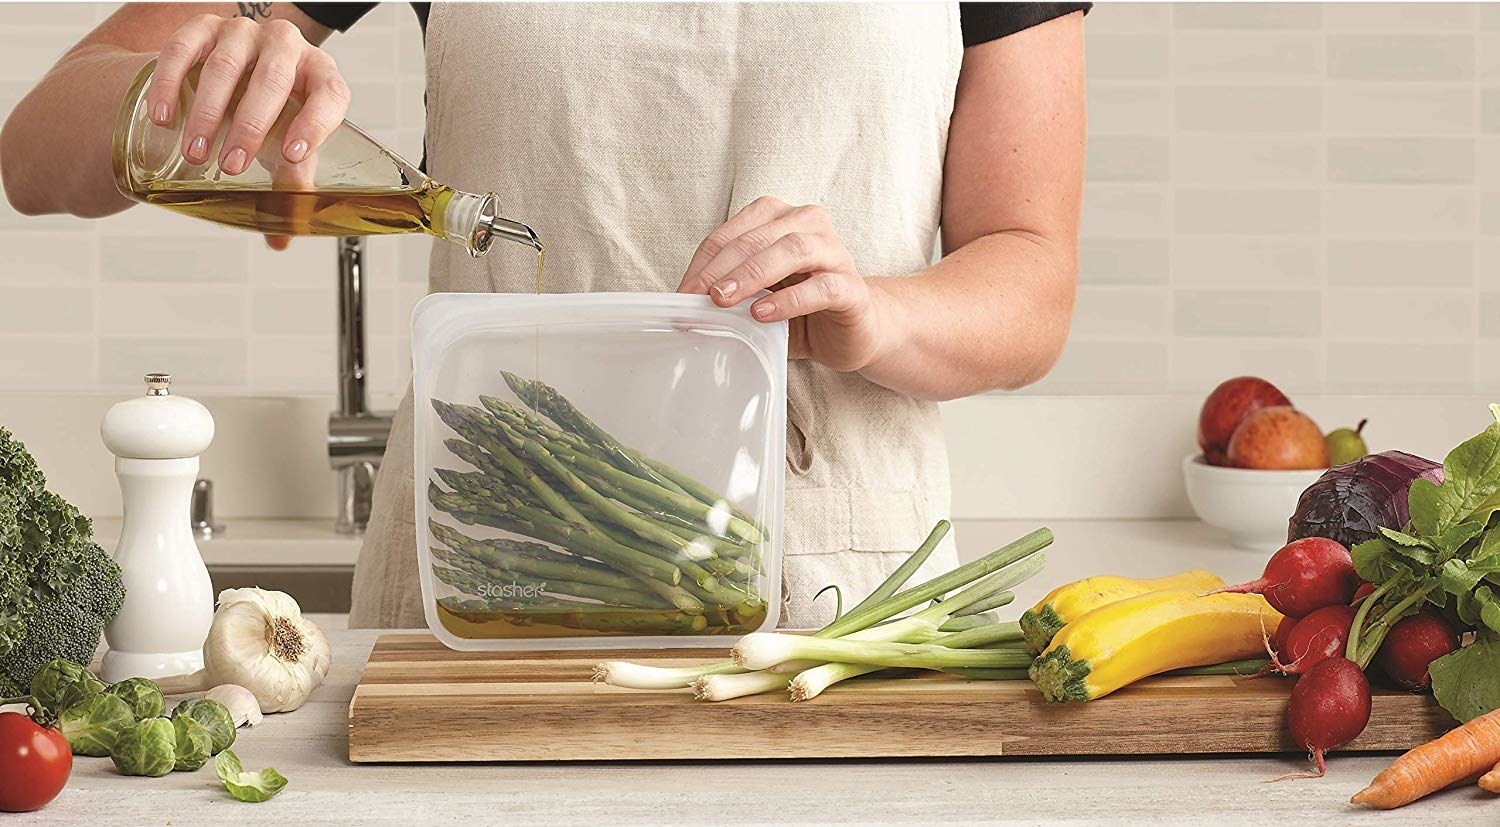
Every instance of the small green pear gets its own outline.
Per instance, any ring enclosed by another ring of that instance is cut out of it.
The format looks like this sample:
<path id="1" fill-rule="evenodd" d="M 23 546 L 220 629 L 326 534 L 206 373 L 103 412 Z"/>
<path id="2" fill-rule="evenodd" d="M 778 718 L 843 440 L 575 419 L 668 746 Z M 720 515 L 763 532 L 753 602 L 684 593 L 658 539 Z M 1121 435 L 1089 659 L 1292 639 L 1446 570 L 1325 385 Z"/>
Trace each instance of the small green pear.
<path id="1" fill-rule="evenodd" d="M 1369 450 L 1362 436 L 1362 431 L 1368 420 L 1361 420 L 1355 428 L 1339 428 L 1327 434 L 1326 439 L 1330 464 L 1335 466 L 1353 462 L 1367 455 Z"/>

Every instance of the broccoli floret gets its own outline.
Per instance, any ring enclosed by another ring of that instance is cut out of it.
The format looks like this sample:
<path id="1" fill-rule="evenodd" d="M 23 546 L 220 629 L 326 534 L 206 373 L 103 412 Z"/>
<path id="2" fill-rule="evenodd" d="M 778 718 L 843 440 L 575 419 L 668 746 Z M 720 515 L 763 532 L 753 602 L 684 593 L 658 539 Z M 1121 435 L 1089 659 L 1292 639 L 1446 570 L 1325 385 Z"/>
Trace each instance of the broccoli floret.
<path id="1" fill-rule="evenodd" d="M 0 695 L 24 694 L 34 672 L 56 657 L 88 664 L 98 644 L 104 628 L 118 613 L 125 597 L 119 566 L 91 540 L 91 523 L 73 506 L 45 488 L 45 479 L 26 448 L 8 431 L 0 427 Z"/>

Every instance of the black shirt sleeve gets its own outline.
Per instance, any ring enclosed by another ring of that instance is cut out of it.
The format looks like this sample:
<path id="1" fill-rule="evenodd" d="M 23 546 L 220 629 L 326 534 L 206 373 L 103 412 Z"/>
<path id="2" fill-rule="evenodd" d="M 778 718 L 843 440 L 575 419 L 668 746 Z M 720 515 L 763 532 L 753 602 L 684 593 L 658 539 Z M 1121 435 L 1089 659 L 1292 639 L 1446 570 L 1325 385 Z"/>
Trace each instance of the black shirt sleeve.
<path id="1" fill-rule="evenodd" d="M 1068 14 L 1081 11 L 1087 14 L 1093 3 L 975 2 L 960 2 L 959 6 L 961 29 L 964 46 L 969 47 L 1001 38 Z"/>
<path id="2" fill-rule="evenodd" d="M 316 3 L 299 3 L 293 4 L 318 23 L 341 32 L 345 32 L 375 7 L 376 3 L 344 3 L 338 2 Z"/>

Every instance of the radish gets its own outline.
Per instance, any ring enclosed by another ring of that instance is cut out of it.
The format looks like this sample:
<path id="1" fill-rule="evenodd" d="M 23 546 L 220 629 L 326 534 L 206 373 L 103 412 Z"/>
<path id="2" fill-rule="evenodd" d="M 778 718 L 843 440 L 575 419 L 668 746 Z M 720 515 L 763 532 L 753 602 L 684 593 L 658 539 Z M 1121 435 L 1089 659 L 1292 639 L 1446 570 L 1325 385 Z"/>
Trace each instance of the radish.
<path id="1" fill-rule="evenodd" d="M 1289 657 L 1288 642 L 1289 635 L 1298 622 L 1297 618 L 1286 616 L 1279 623 L 1272 639 L 1272 651 L 1275 656 Z"/>
<path id="2" fill-rule="evenodd" d="M 1371 696 L 1369 684 L 1362 670 L 1354 662 L 1342 657 L 1331 657 L 1320 662 L 1298 680 L 1292 691 L 1288 707 L 1288 727 L 1296 743 L 1308 750 L 1316 765 L 1316 771 L 1293 773 L 1277 778 L 1321 777 L 1326 773 L 1325 753 L 1349 743 L 1359 735 L 1368 723 L 1371 711 Z"/>
<path id="3" fill-rule="evenodd" d="M 1336 541 L 1319 537 L 1308 537 L 1289 543 L 1271 556 L 1267 563 L 1262 578 L 1212 592 L 1261 593 L 1272 607 L 1284 615 L 1299 618 L 1323 607 L 1350 603 L 1359 580 L 1349 551 Z"/>
<path id="4" fill-rule="evenodd" d="M 1357 611 L 1351 606 L 1335 605 L 1321 608 L 1296 621 L 1294 626 L 1288 631 L 1284 645 L 1278 648 L 1272 660 L 1272 666 L 1284 675 L 1304 675 L 1320 662 L 1344 653 Z"/>
<path id="5" fill-rule="evenodd" d="M 1366 582 L 1362 581 L 1356 589 L 1351 600 L 1351 604 L 1357 605 L 1359 601 L 1375 591 L 1375 585 L 1370 582 Z"/>
<path id="6" fill-rule="evenodd" d="M 1428 669 L 1430 662 L 1459 649 L 1459 637 L 1441 616 L 1426 610 L 1405 618 L 1393 625 L 1381 645 L 1375 660 L 1384 673 L 1400 687 L 1415 690 L 1426 688 L 1430 683 Z"/>

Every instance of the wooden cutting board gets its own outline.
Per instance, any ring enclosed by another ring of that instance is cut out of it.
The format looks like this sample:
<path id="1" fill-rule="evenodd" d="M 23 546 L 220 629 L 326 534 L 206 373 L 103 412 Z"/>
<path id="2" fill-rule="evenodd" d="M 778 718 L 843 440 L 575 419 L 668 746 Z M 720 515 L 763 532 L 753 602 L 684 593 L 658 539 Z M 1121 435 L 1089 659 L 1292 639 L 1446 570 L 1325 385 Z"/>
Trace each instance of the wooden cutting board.
<path id="1" fill-rule="evenodd" d="M 1285 733 L 1284 718 L 1291 680 L 1205 677 L 1149 679 L 1088 704 L 1047 704 L 1028 682 L 977 681 L 939 674 L 883 680 L 877 675 L 840 683 L 815 700 L 793 704 L 780 692 L 717 703 L 696 702 L 687 691 L 647 691 L 622 689 L 591 683 L 592 665 L 603 659 L 620 659 L 660 665 L 685 665 L 724 655 L 711 650 L 688 658 L 641 651 L 490 653 L 454 652 L 426 634 L 395 634 L 379 637 L 353 696 L 349 714 L 349 756 L 354 762 L 506 761 L 891 757 L 1301 752 Z M 1348 750 L 1406 750 L 1441 734 L 1453 721 L 1427 696 L 1377 689 L 1369 727 Z"/>

